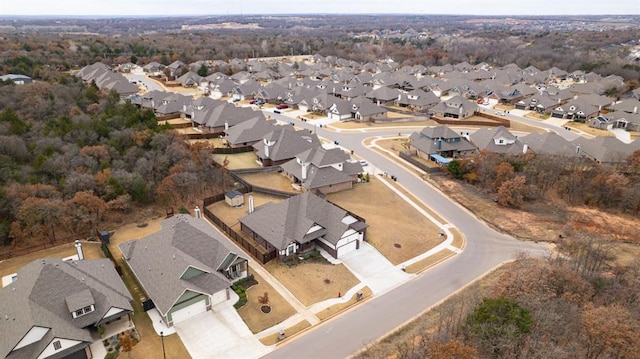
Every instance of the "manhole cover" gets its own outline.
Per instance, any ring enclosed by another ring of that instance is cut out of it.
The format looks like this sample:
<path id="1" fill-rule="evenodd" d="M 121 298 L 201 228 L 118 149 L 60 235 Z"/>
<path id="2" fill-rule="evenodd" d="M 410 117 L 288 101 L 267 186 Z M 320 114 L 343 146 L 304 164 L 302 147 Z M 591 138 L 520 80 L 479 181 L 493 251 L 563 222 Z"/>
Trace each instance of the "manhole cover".
<path id="1" fill-rule="evenodd" d="M 261 306 L 261 311 L 264 313 L 270 313 L 271 309 L 271 307 L 266 305 L 262 305 L 264 306 Z"/>
<path id="2" fill-rule="evenodd" d="M 396 248 L 401 248 L 402 247 L 401 244 L 397 243 L 395 243 L 394 246 Z"/>

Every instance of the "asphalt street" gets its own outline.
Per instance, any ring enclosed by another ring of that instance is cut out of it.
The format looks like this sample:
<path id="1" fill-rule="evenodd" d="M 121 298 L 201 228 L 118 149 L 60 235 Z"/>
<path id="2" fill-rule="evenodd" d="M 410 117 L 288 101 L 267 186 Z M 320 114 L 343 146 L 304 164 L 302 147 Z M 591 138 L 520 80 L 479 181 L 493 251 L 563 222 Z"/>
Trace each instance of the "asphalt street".
<path id="1" fill-rule="evenodd" d="M 398 129 L 364 133 L 360 132 L 333 132 L 317 128 L 318 135 L 333 141 L 337 140 L 342 147 L 353 151 L 373 165 L 396 176 L 399 182 L 413 194 L 429 206 L 450 224 L 455 226 L 466 236 L 467 246 L 462 253 L 427 271 L 421 275 L 360 306 L 317 327 L 265 356 L 264 358 L 342 358 L 347 357 L 431 307 L 445 299 L 463 287 L 471 283 L 505 261 L 512 260 L 517 253 L 525 251 L 539 256 L 546 252 L 547 246 L 530 242 L 522 242 L 496 232 L 459 205 L 402 166 L 373 150 L 363 145 L 363 139 L 374 136 L 398 134 Z M 295 121 L 297 126 L 314 129 L 313 124 L 292 120 L 285 116 L 275 115 L 276 118 L 288 122 Z M 406 134 L 410 131 L 400 129 L 401 133 Z"/>

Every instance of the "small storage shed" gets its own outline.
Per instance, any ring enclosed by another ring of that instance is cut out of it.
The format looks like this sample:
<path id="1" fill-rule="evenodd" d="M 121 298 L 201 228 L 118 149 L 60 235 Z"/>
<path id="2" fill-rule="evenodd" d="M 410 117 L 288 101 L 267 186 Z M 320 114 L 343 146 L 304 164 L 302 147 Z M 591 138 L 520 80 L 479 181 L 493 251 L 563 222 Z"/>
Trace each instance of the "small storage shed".
<path id="1" fill-rule="evenodd" d="M 225 194 L 225 200 L 230 206 L 235 207 L 240 206 L 244 204 L 244 197 L 242 193 L 236 190 L 231 190 Z"/>

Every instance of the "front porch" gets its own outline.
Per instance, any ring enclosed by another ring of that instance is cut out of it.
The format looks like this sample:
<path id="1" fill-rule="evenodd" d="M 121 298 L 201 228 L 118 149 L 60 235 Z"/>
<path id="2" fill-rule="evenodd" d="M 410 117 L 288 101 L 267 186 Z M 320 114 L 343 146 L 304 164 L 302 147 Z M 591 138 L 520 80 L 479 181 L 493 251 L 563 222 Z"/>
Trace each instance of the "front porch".
<path id="1" fill-rule="evenodd" d="M 101 335 L 97 328 L 91 330 L 91 334 L 93 341 L 90 345 L 90 348 L 93 358 L 104 358 L 107 354 L 107 347 L 113 343 L 117 343 L 118 335 L 129 330 L 135 329 L 135 325 L 131 319 L 129 314 L 123 316 L 119 319 L 108 324 L 103 325 L 105 332 Z M 105 340 L 107 341 L 107 345 L 104 344 Z"/>

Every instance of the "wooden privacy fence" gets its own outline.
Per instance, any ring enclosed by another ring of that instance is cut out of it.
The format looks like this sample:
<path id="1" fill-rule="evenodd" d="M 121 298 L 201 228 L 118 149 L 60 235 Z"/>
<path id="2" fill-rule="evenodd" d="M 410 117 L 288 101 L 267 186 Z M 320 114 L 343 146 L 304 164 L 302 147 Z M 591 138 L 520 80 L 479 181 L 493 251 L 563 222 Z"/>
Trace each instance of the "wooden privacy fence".
<path id="1" fill-rule="evenodd" d="M 253 240 L 237 232 L 224 223 L 223 221 L 207 208 L 207 203 L 212 204 L 211 199 L 214 197 L 210 197 L 206 199 L 205 198 L 203 212 L 206 218 L 216 225 L 219 228 L 230 238 L 256 259 L 264 264 L 277 257 L 277 254 L 275 250 L 268 251 Z M 224 198 L 224 193 L 221 197 Z"/>

